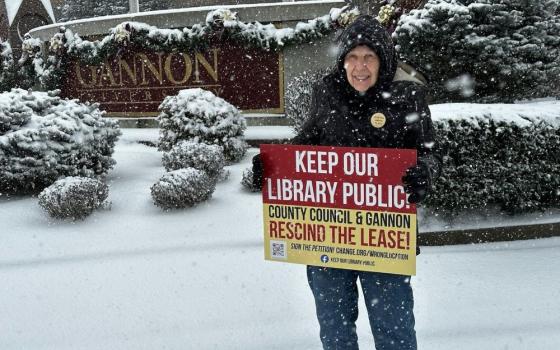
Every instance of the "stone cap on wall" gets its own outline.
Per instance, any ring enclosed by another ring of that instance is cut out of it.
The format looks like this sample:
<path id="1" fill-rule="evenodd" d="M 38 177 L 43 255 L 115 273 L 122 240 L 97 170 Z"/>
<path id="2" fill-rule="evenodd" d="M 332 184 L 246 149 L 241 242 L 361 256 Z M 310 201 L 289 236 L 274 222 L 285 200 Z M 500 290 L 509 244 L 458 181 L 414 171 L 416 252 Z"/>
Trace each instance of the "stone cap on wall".
<path id="1" fill-rule="evenodd" d="M 346 5 L 344 0 L 332 0 L 328 1 L 308 1 L 234 5 L 222 5 L 144 12 L 91 18 L 71 21 L 38 27 L 30 31 L 31 36 L 47 41 L 63 26 L 82 36 L 108 35 L 110 29 L 123 22 L 130 21 L 141 22 L 161 28 L 175 28 L 188 27 L 200 23 L 204 23 L 208 12 L 220 8 L 227 8 L 237 13 L 240 20 L 246 22 L 253 22 L 257 21 L 266 23 L 271 22 L 306 21 L 329 13 L 331 8 L 340 8 Z"/>

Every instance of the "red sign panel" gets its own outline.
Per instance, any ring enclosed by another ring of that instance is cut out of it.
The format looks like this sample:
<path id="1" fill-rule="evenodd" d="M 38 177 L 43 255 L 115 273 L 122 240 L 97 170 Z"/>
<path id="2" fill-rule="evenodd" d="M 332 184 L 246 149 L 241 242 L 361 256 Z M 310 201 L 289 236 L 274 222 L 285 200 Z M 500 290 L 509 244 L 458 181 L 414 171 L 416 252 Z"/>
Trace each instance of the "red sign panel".
<path id="1" fill-rule="evenodd" d="M 201 52 L 182 52 L 160 53 L 146 52 L 130 49 L 113 57 L 109 57 L 104 63 L 98 66 L 89 66 L 76 61 L 69 64 L 66 81 L 62 90 L 64 97 L 77 98 L 83 101 L 98 102 L 110 115 L 127 116 L 155 116 L 159 105 L 167 95 L 175 95 L 180 90 L 190 88 L 201 88 L 211 91 L 243 111 L 278 113 L 283 112 L 283 75 L 282 58 L 280 54 L 256 49 L 249 49 L 223 44 L 216 44 Z"/>
<path id="2" fill-rule="evenodd" d="M 263 197 L 267 203 L 299 205 L 311 205 L 352 209 L 360 209 L 412 213 L 416 212 L 415 205 L 407 202 L 407 197 L 401 179 L 407 168 L 416 164 L 416 150 L 359 148 L 320 146 L 272 145 L 261 145 L 261 156 L 266 169 L 264 175 L 267 179 L 263 191 Z M 309 196 L 312 191 L 315 195 Z"/>

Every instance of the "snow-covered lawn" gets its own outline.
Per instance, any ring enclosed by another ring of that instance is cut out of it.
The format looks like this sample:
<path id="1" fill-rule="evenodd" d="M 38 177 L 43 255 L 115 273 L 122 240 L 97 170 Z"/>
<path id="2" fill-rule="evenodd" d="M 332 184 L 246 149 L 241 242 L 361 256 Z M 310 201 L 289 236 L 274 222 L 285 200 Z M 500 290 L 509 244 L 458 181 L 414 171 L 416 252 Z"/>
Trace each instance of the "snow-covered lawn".
<path id="1" fill-rule="evenodd" d="M 158 152 L 153 148 L 135 143 L 139 132 L 124 130 L 125 134 L 116 149 L 117 166 L 109 175 L 111 210 L 98 211 L 82 222 L 54 221 L 41 211 L 35 197 L 0 199 L 0 349 L 197 349 L 286 349 L 319 350 L 320 346 L 312 296 L 307 285 L 305 266 L 264 262 L 262 244 L 261 195 L 244 191 L 240 184 L 241 175 L 256 150 L 252 149 L 242 162 L 230 167 L 231 177 L 219 185 L 211 200 L 191 209 L 164 212 L 151 203 L 150 187 L 164 172 Z M 560 346 L 560 237 L 542 240 L 449 247 L 425 247 L 418 259 L 418 274 L 414 279 L 419 349 L 557 350 Z M 362 349 L 372 348 L 374 344 L 363 312 L 357 325 Z"/>

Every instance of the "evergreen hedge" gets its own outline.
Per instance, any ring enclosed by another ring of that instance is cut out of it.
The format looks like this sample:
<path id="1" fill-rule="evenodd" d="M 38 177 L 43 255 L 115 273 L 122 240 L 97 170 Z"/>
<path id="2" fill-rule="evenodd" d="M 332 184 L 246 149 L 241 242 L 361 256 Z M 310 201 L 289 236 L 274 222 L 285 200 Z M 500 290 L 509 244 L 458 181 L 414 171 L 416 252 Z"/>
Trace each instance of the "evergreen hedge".
<path id="1" fill-rule="evenodd" d="M 473 209 L 491 205 L 498 205 L 503 211 L 512 214 L 560 207 L 560 128 L 542 120 L 532 119 L 522 123 L 509 122 L 505 120 L 495 120 L 489 117 L 479 117 L 468 119 L 441 119 L 434 122 L 439 141 L 445 151 L 444 164 L 442 176 L 437 179 L 428 198 L 423 204 L 428 207 L 447 210 L 454 212 L 465 209 Z"/>

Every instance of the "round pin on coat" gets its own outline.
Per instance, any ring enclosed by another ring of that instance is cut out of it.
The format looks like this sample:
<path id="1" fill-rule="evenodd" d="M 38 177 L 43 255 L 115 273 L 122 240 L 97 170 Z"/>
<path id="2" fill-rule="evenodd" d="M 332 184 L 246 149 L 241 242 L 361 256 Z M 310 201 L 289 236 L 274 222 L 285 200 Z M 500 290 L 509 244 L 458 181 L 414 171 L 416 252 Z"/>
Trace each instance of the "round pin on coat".
<path id="1" fill-rule="evenodd" d="M 370 120 L 371 123 L 373 127 L 377 128 L 381 128 L 385 125 L 386 121 L 386 118 L 384 114 L 379 112 L 373 114 Z"/>

